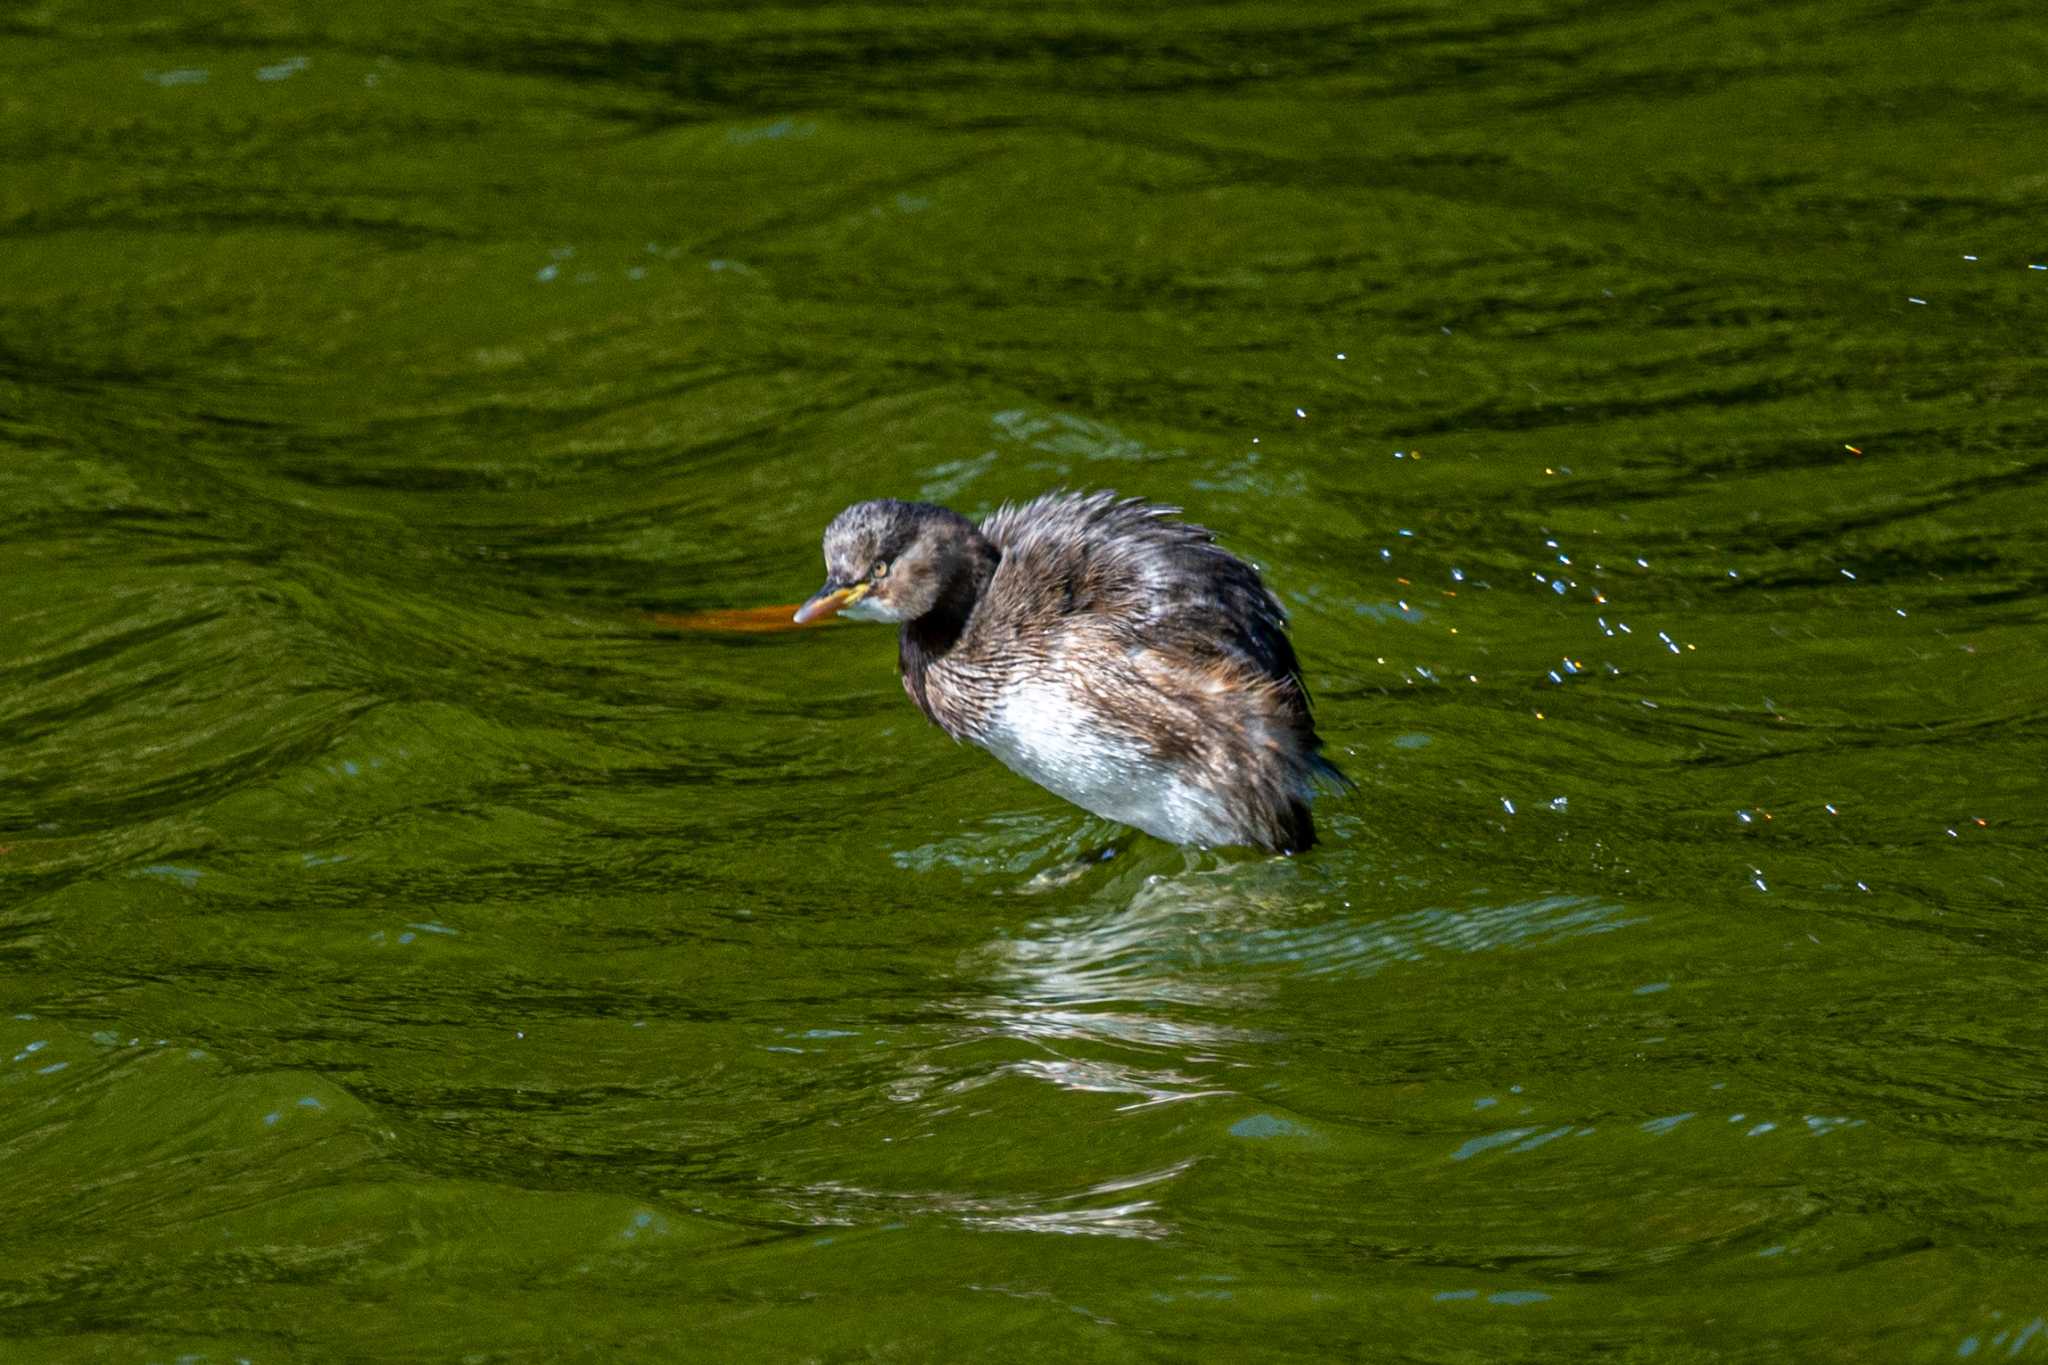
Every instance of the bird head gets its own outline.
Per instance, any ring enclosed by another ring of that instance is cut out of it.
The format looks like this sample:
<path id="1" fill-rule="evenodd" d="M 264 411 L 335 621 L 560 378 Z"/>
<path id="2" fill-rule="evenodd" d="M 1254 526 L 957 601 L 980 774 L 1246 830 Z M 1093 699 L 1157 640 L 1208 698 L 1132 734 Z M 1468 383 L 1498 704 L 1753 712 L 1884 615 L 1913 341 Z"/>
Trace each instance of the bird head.
<path id="1" fill-rule="evenodd" d="M 794 620 L 803 624 L 837 614 L 858 620 L 906 622 L 926 615 L 962 574 L 972 574 L 984 547 L 972 522 L 944 507 L 886 499 L 854 504 L 839 514 L 826 530 L 822 543 L 827 573 L 826 584 L 799 609 Z"/>

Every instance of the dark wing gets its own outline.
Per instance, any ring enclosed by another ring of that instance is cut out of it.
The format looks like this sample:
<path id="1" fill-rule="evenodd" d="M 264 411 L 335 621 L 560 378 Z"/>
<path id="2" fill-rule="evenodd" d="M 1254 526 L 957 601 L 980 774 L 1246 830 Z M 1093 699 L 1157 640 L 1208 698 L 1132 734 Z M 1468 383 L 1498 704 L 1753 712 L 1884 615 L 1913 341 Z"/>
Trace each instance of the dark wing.
<path id="1" fill-rule="evenodd" d="M 1200 662 L 1230 655 L 1263 677 L 1292 686 L 1306 715 L 1310 700 L 1287 632 L 1285 612 L 1253 567 L 1216 545 L 1208 528 L 1175 519 L 1179 509 L 1102 493 L 1051 493 L 1020 507 L 1002 507 L 982 524 L 982 533 L 1004 551 L 992 590 L 1011 595 L 1031 590 L 1041 612 L 1100 614 L 1128 625 L 1136 641 Z"/>

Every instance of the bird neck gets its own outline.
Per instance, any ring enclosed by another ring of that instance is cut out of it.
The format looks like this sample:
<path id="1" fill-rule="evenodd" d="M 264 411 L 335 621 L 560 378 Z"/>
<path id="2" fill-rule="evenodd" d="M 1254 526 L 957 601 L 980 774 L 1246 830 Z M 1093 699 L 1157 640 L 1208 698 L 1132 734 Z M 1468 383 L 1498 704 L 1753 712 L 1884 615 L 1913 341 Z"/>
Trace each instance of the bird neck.
<path id="1" fill-rule="evenodd" d="M 969 526 L 956 554 L 951 555 L 936 599 L 925 613 L 903 624 L 905 637 L 915 639 L 921 648 L 935 655 L 944 655 L 957 642 L 991 578 L 1000 559 L 1000 552 L 975 529 Z"/>
<path id="2" fill-rule="evenodd" d="M 903 624 L 899 643 L 899 659 L 906 690 L 927 717 L 952 733 L 955 728 L 935 708 L 928 686 L 928 673 L 933 665 L 948 656 L 959 642 L 999 562 L 1001 552 L 976 529 L 969 528 L 960 555 L 955 558 L 932 607 L 923 614 Z"/>

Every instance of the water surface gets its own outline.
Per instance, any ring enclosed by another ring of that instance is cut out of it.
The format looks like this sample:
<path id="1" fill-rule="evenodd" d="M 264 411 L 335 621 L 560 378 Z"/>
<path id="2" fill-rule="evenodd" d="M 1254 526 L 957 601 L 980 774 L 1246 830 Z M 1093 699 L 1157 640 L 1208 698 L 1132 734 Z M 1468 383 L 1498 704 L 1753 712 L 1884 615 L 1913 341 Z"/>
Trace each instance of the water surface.
<path id="1" fill-rule="evenodd" d="M 1229 1358 L 1901 1360 L 2048 1359 L 2042 784 L 2048 722 L 2048 476 L 2038 30 L 2025 6 L 1304 8 L 1232 3 L 1186 7 L 347 8 L 346 15 L 204 5 L 174 17 L 54 3 L 1 22 L 0 691 L 0 1327 L 10 1359 Z M 1057 874 L 1117 834 L 928 728 L 901 695 L 880 629 L 735 636 L 665 629 L 652 615 L 797 600 L 817 585 L 819 530 L 845 502 L 878 494 L 939 499 L 974 515 L 1061 484 L 1171 500 L 1262 566 L 1290 609 L 1325 734 L 1360 791 L 1322 808 L 1323 846 L 1284 860 L 1136 842 L 1074 880 Z"/>

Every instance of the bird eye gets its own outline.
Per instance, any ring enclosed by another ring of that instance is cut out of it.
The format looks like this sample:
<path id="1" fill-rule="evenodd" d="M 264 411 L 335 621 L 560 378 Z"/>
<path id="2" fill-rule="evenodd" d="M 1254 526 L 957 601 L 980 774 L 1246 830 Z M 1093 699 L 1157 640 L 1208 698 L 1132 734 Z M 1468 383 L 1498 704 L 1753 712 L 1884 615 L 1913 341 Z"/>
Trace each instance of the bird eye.
<path id="1" fill-rule="evenodd" d="M 889 569 L 888 561 L 877 559 L 871 569 L 870 577 L 877 580 L 887 577 Z"/>

